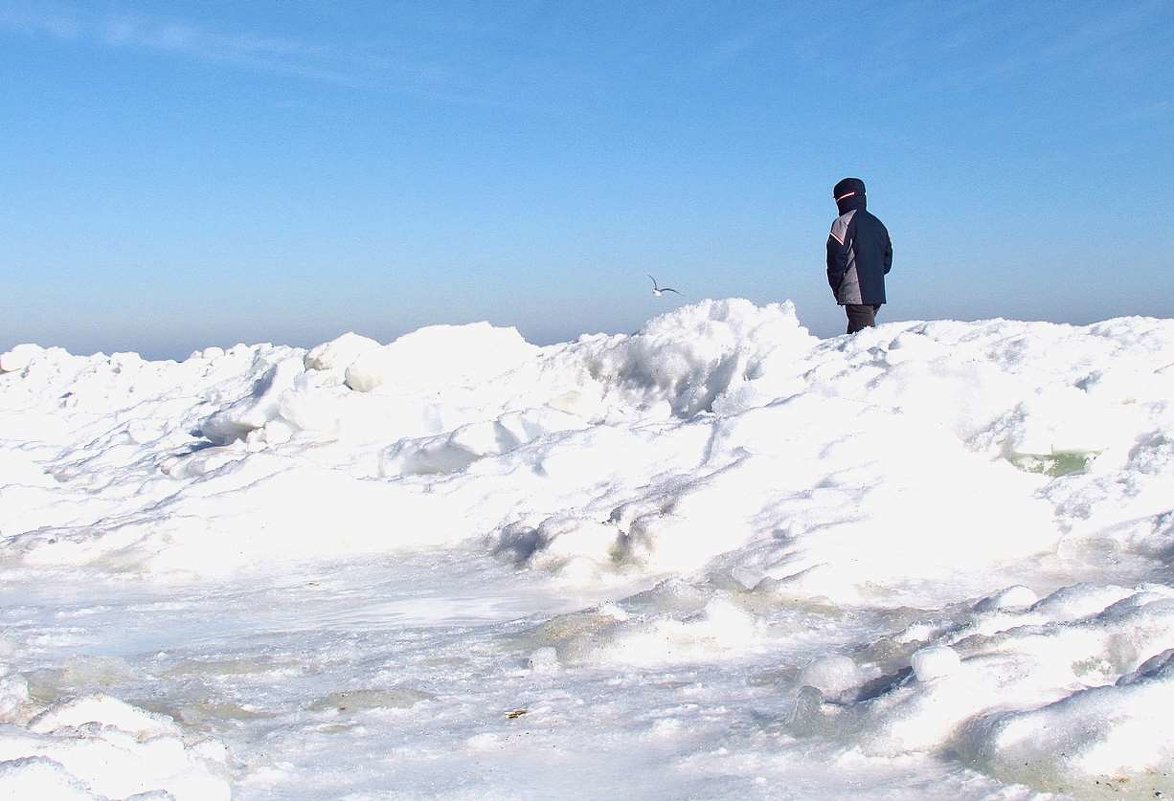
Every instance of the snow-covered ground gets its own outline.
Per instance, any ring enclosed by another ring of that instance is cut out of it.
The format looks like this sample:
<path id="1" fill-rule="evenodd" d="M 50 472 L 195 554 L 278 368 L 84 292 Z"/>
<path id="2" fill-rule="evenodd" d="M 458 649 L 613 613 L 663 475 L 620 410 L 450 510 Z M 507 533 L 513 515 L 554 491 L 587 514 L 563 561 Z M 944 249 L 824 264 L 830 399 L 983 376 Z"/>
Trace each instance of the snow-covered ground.
<path id="1" fill-rule="evenodd" d="M 1084 327 L 1013 321 L 893 323 L 824 341 L 808 335 L 789 303 L 761 307 L 737 299 L 699 302 L 650 321 L 640 333 L 538 347 L 489 324 L 421 329 L 385 346 L 352 333 L 310 350 L 268 345 L 207 349 L 178 364 L 19 345 L 0 359 L 0 799 L 223 799 L 893 799 L 1162 798 L 1174 793 L 1174 320 L 1128 317 Z"/>

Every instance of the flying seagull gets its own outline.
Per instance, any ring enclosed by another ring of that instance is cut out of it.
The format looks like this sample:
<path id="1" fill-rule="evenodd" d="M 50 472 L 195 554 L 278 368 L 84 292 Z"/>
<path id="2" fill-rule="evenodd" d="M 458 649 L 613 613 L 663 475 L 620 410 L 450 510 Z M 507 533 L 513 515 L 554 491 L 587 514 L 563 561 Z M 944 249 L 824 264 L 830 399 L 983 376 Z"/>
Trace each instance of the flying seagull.
<path id="1" fill-rule="evenodd" d="M 672 292 L 677 294 L 681 294 L 679 291 L 670 287 L 659 287 L 656 280 L 653 276 L 649 275 L 649 277 L 652 281 L 653 287 L 652 291 L 654 296 L 659 297 L 666 292 Z"/>

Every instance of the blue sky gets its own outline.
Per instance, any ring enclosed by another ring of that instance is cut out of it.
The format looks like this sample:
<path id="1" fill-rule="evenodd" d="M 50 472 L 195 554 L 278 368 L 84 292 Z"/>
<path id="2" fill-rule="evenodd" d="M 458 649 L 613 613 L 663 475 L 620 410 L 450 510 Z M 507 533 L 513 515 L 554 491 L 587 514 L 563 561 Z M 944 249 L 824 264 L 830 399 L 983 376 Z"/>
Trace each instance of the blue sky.
<path id="1" fill-rule="evenodd" d="M 681 300 L 651 297 L 647 273 L 684 291 L 684 300 L 740 296 L 762 303 L 790 298 L 812 333 L 833 336 L 844 326 L 823 276 L 823 248 L 834 211 L 830 187 L 845 175 L 866 179 L 871 208 L 891 230 L 897 255 L 881 320 L 1002 317 L 1086 322 L 1120 315 L 1174 315 L 1174 2 L 525 2 L 52 2 L 0 2 L 0 350 L 26 340 L 80 352 L 128 350 L 177 358 L 203 346 L 265 341 L 309 346 L 351 330 L 385 341 L 424 324 L 491 320 L 543 344 L 597 331 L 628 332 Z"/>

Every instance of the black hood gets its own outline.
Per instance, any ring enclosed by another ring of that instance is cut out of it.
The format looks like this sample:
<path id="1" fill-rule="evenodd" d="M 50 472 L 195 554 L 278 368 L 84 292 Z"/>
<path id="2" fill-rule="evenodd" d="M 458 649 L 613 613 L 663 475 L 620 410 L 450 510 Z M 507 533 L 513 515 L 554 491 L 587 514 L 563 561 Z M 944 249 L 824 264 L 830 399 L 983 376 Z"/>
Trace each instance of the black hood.
<path id="1" fill-rule="evenodd" d="M 833 196 L 836 200 L 837 206 L 840 214 L 844 214 L 849 211 L 866 208 L 866 193 L 864 181 L 857 178 L 845 178 L 838 182 L 833 189 Z"/>

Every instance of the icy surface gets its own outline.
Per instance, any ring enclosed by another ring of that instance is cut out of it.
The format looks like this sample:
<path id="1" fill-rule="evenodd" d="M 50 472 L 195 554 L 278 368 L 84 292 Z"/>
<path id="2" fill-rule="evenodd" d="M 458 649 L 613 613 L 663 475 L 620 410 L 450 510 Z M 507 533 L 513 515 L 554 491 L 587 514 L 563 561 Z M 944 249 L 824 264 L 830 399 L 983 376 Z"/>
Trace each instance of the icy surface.
<path id="1" fill-rule="evenodd" d="M 807 334 L 789 303 L 761 307 L 735 299 L 697 303 L 653 320 L 634 336 L 593 336 L 541 349 L 489 324 L 426 327 L 385 345 L 352 333 L 309 350 L 270 345 L 209 348 L 179 363 L 20 345 L 0 357 L 0 798 L 121 799 L 823 798 L 900 799 L 1159 798 L 1174 795 L 1174 581 L 1174 321 L 1131 317 L 1083 327 L 1006 321 L 897 323 L 823 341 Z"/>

